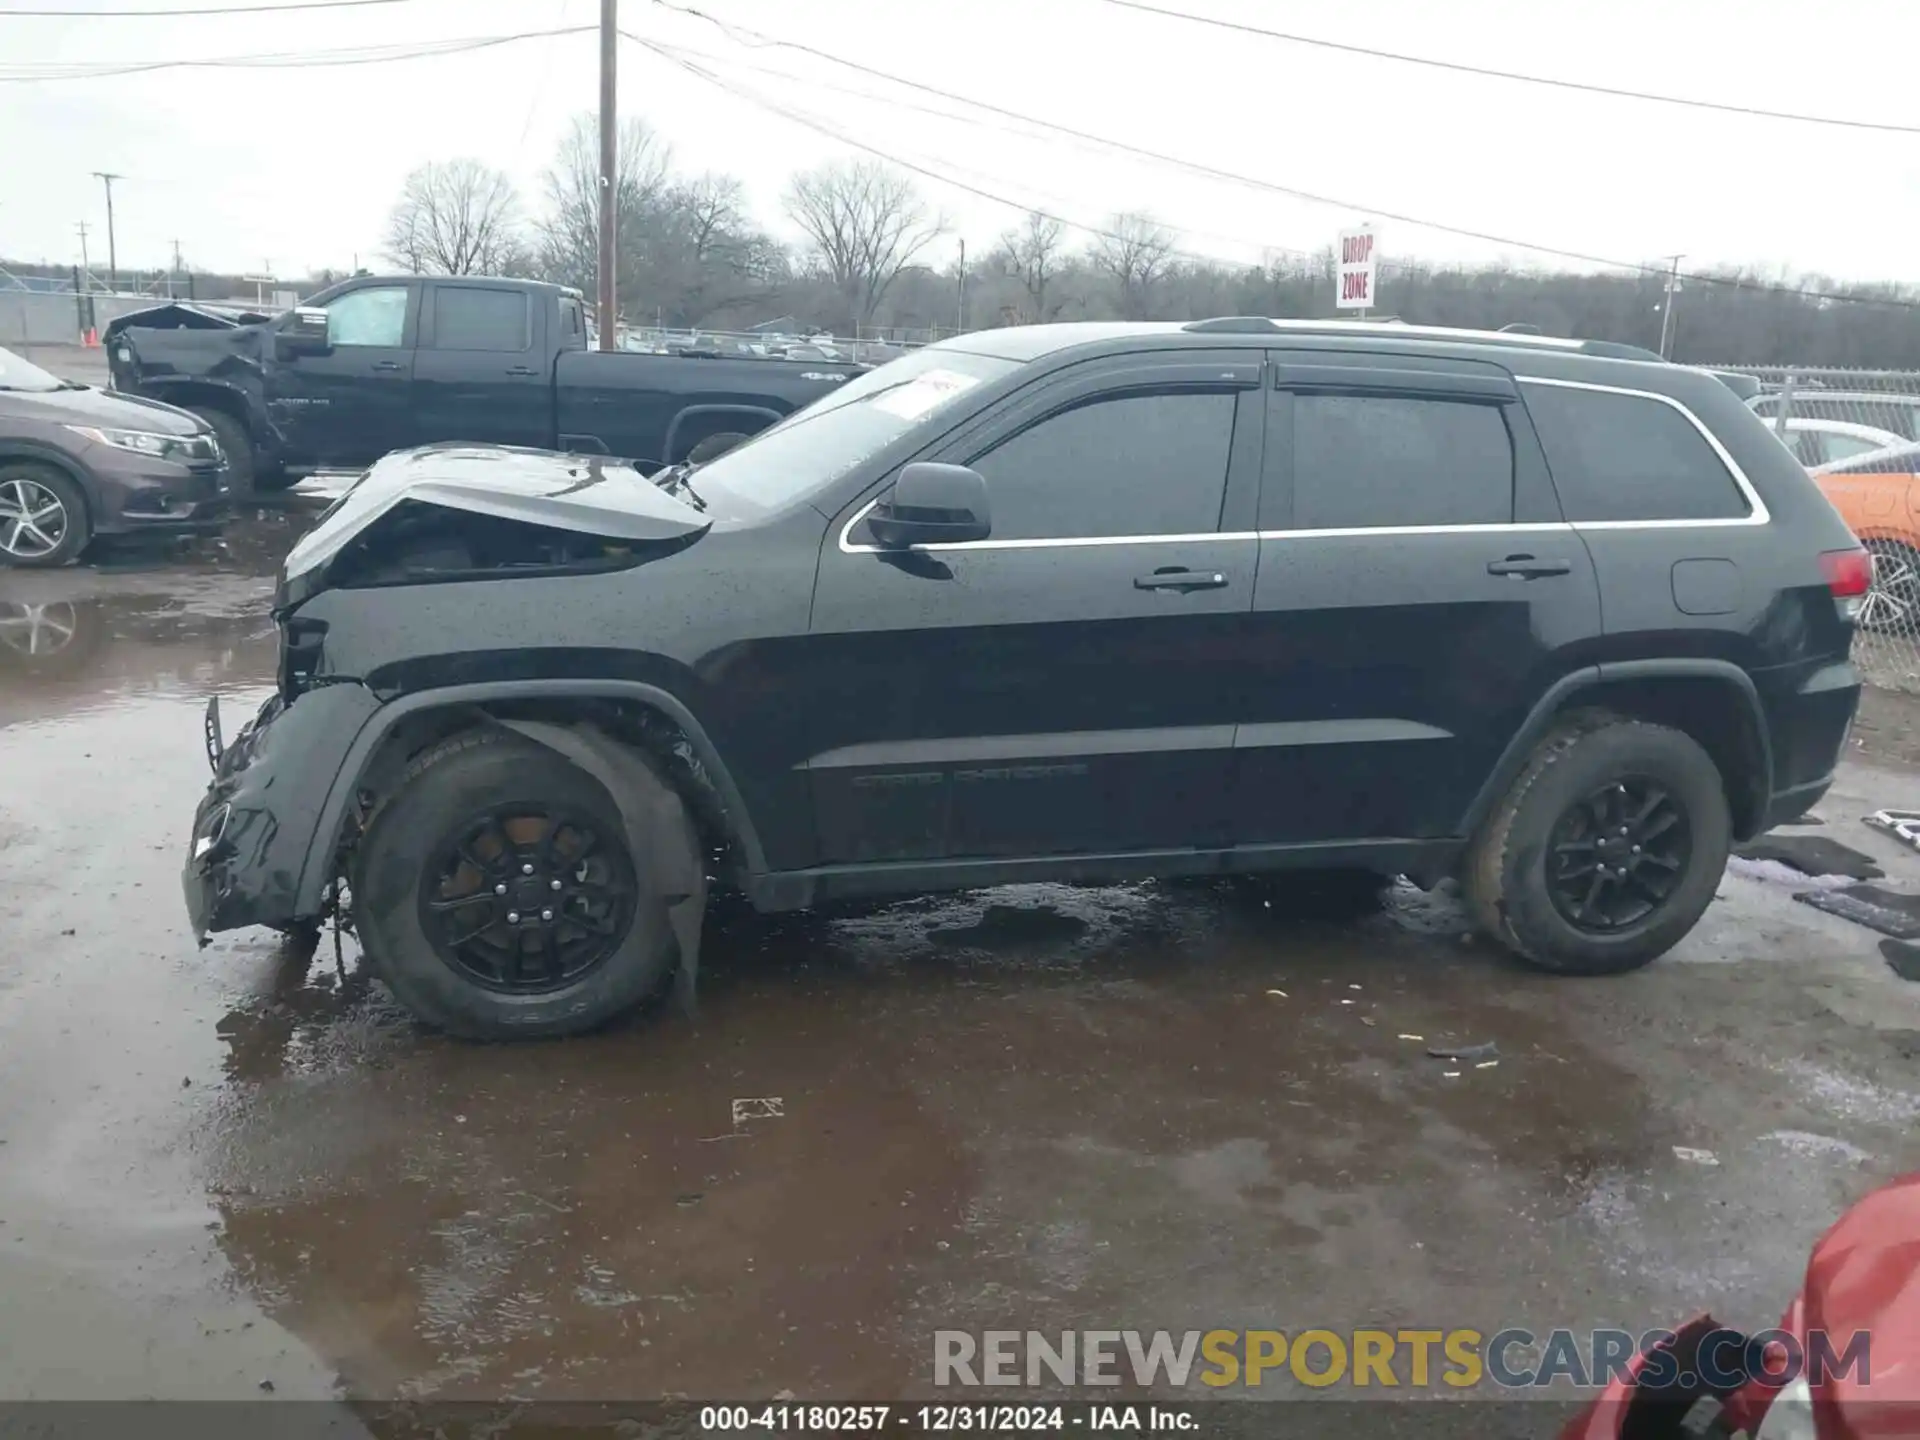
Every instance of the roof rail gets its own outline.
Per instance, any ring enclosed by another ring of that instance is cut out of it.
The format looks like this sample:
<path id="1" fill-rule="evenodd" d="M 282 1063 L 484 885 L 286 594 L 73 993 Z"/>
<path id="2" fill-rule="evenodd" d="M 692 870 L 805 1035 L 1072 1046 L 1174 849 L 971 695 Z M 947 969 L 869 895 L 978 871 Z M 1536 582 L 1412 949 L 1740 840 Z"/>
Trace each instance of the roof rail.
<path id="1" fill-rule="evenodd" d="M 1184 332 L 1200 334 L 1235 334 L 1280 333 L 1280 328 L 1271 318 L 1254 316 L 1225 316 L 1190 322 L 1181 327 Z"/>
<path id="2" fill-rule="evenodd" d="M 1582 353 L 1604 358 L 1667 363 L 1661 355 L 1645 348 L 1624 343 L 1599 340 L 1582 340 L 1579 345 Z"/>
<path id="3" fill-rule="evenodd" d="M 1637 346 L 1611 341 L 1549 337 L 1527 322 L 1512 322 L 1497 331 L 1410 324 L 1394 316 L 1364 320 L 1328 319 L 1279 321 L 1260 316 L 1223 316 L 1188 322 L 1179 328 L 1189 334 L 1283 334 L 1307 332 L 1331 334 L 1388 331 L 1413 339 L 1431 339 L 1437 342 L 1469 343 L 1553 348 L 1603 358 L 1667 364 L 1656 352 Z"/>

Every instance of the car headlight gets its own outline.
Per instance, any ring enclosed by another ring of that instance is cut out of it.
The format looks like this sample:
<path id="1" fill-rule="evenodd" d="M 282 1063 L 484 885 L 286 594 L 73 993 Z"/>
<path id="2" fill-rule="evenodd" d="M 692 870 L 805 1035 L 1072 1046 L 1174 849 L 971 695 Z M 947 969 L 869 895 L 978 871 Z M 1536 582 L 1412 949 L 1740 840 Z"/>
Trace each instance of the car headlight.
<path id="1" fill-rule="evenodd" d="M 69 425 L 64 428 L 100 444 L 158 458 L 185 461 L 211 457 L 207 442 L 203 437 L 192 436 L 184 437 L 143 431 Z"/>

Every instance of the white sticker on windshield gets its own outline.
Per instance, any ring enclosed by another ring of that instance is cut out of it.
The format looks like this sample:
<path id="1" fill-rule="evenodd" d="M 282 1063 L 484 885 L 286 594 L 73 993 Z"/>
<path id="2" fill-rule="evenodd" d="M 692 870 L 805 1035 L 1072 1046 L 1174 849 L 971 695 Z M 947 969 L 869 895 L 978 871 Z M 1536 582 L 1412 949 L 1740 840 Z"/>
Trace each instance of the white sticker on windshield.
<path id="1" fill-rule="evenodd" d="M 923 373 L 897 388 L 879 393 L 870 403 L 876 408 L 908 420 L 917 420 L 939 405 L 979 383 L 973 376 L 940 368 Z"/>

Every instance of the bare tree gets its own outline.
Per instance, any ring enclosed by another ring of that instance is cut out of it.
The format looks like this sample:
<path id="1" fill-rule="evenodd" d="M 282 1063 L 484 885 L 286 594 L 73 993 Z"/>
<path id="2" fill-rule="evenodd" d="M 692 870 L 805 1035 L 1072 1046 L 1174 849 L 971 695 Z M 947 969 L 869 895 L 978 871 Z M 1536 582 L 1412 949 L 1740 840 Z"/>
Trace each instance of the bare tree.
<path id="1" fill-rule="evenodd" d="M 676 317 L 676 323 L 696 325 L 708 322 L 716 314 L 749 303 L 777 279 L 783 268 L 779 247 L 750 221 L 740 180 L 708 171 L 690 180 L 673 184 L 664 197 L 660 239 L 653 256 L 648 279 L 659 309 Z"/>
<path id="2" fill-rule="evenodd" d="M 547 209 L 539 225 L 538 263 L 548 279 L 581 289 L 589 297 L 597 292 L 597 232 L 600 188 L 597 117 L 590 112 L 576 115 L 543 182 Z M 666 143 L 642 120 L 630 117 L 619 125 L 616 176 L 616 238 L 621 295 L 635 298 L 641 264 L 657 236 L 659 209 L 669 188 L 671 151 Z"/>
<path id="3" fill-rule="evenodd" d="M 1059 300 L 1049 305 L 1048 288 L 1061 263 L 1063 244 L 1063 222 L 1033 211 L 1020 227 L 1008 231 L 1001 237 L 1001 256 L 1007 270 L 1019 279 L 1025 292 L 1024 318 L 1034 322 L 1046 322 L 1054 319 L 1064 306 Z"/>
<path id="4" fill-rule="evenodd" d="M 793 177 L 783 200 L 786 214 L 809 238 L 815 263 L 843 299 L 845 324 L 856 328 L 871 321 L 883 298 L 900 274 L 946 227 L 930 214 L 910 179 L 877 161 L 833 162 Z"/>
<path id="5" fill-rule="evenodd" d="M 519 199 L 508 176 L 474 159 L 460 159 L 419 167 L 408 176 L 389 217 L 386 256 L 413 273 L 503 274 L 522 253 Z"/>
<path id="6" fill-rule="evenodd" d="M 1172 238 L 1169 232 L 1147 213 L 1128 212 L 1115 215 L 1108 223 L 1107 231 L 1096 239 L 1088 256 L 1093 266 L 1115 282 L 1124 319 L 1147 319 L 1151 310 L 1153 288 L 1172 266 Z"/>

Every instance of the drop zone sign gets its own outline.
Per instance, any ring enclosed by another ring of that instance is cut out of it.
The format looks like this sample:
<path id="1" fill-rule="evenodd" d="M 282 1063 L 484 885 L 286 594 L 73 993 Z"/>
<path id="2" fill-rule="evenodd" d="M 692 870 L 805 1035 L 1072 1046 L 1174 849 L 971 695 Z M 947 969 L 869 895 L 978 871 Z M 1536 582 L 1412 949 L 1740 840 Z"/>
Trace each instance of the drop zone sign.
<path id="1" fill-rule="evenodd" d="M 1375 304 L 1377 269 L 1376 237 L 1370 225 L 1340 232 L 1339 239 L 1336 303 L 1339 309 L 1368 309 Z"/>

